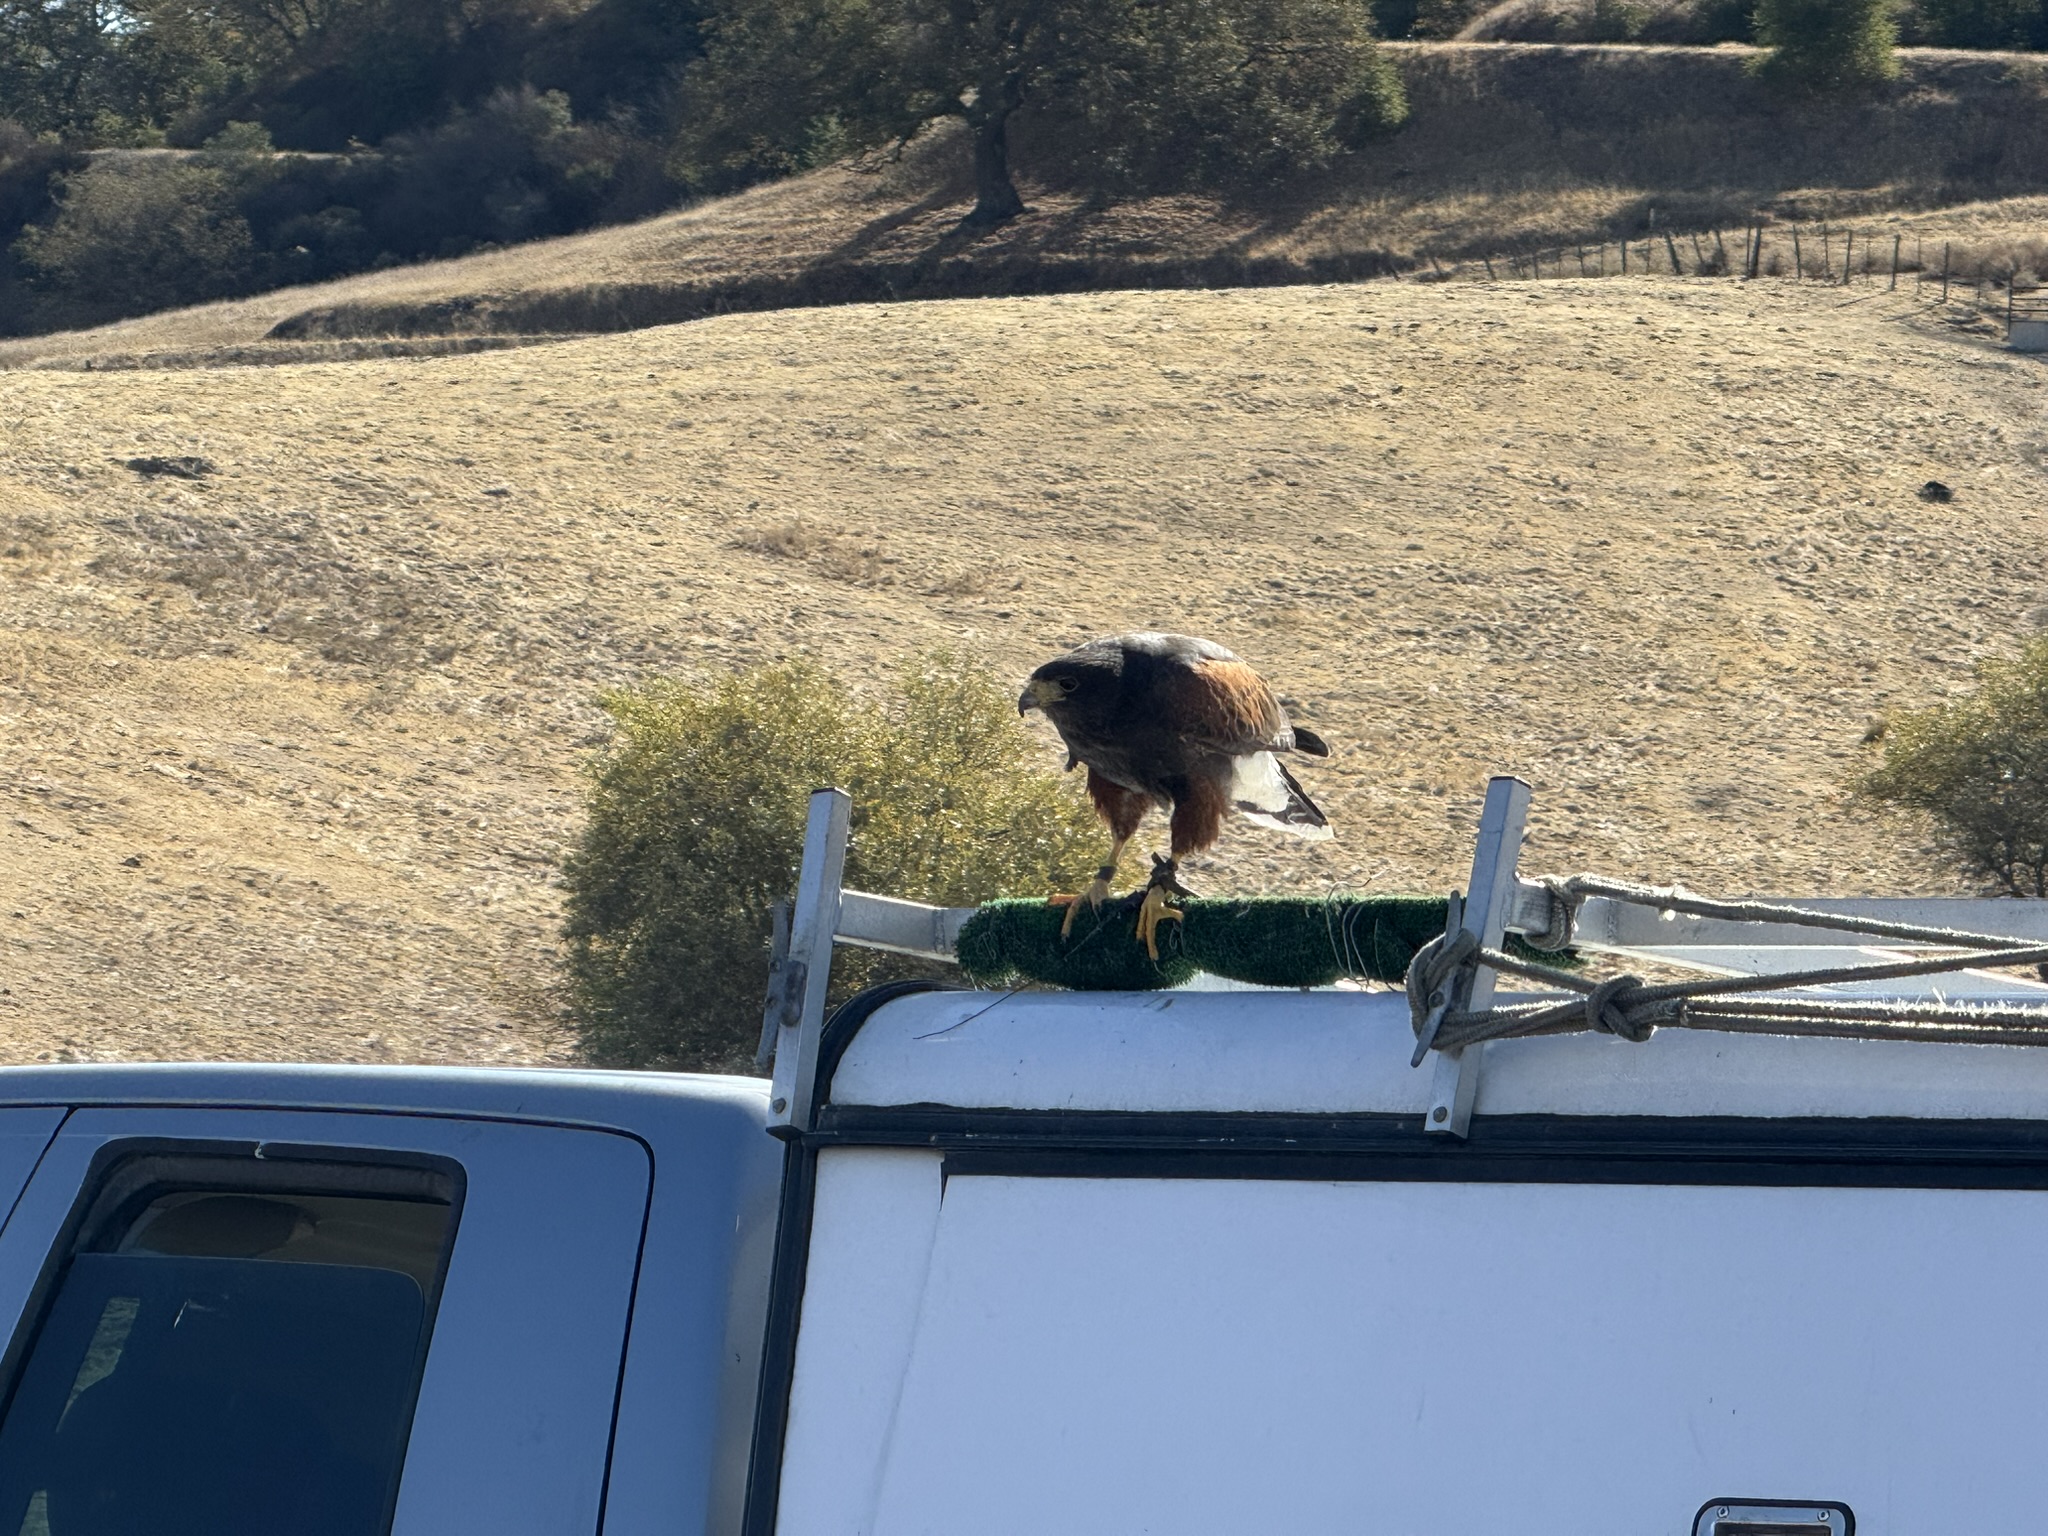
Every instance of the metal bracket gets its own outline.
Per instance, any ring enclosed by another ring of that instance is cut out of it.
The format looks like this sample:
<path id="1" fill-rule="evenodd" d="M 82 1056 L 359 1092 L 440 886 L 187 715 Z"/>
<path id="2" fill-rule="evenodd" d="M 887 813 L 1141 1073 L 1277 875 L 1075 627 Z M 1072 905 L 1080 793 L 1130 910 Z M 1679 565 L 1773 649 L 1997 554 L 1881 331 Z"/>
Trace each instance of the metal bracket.
<path id="1" fill-rule="evenodd" d="M 1468 888 L 1457 920 L 1460 928 L 1475 934 L 1482 946 L 1497 948 L 1504 942 L 1506 921 L 1517 893 L 1516 869 L 1531 797 L 1531 786 L 1516 777 L 1496 777 L 1489 780 Z M 1430 1105 L 1423 1128 L 1428 1132 L 1466 1137 L 1478 1085 L 1485 1042 L 1461 1050 L 1436 1052 Z M 1464 972 L 1454 984 L 1446 1008 L 1457 1013 L 1490 1007 L 1496 978 L 1492 968 L 1477 964 Z"/>
<path id="2" fill-rule="evenodd" d="M 771 982 L 767 1011 L 775 1027 L 770 1126 L 809 1128 L 832 955 L 838 921 L 851 810 L 851 797 L 839 789 L 820 789 L 811 796 L 786 958 Z"/>
<path id="3" fill-rule="evenodd" d="M 783 1020 L 791 1005 L 790 921 L 792 902 L 778 899 L 771 907 L 771 953 L 767 991 L 761 1034 L 754 1063 L 756 1072 L 765 1074 L 770 1069 Z M 795 990 L 800 993 L 802 986 L 799 982 Z"/>
<path id="4" fill-rule="evenodd" d="M 849 890 L 842 892 L 835 936 L 840 943 L 927 959 L 954 961 L 959 932 L 976 913 L 976 908 L 944 908 Z"/>

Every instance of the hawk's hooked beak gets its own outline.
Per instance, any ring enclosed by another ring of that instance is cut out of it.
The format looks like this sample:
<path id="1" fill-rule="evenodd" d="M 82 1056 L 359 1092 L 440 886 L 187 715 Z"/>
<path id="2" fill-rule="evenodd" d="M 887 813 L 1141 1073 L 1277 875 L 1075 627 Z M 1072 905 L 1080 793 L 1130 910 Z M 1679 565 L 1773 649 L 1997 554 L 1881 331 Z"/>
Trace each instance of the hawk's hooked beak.
<path id="1" fill-rule="evenodd" d="M 1048 702 L 1061 696 L 1057 685 L 1047 680 L 1033 679 L 1026 686 L 1018 702 L 1018 710 L 1020 717 L 1032 709 L 1044 709 Z"/>

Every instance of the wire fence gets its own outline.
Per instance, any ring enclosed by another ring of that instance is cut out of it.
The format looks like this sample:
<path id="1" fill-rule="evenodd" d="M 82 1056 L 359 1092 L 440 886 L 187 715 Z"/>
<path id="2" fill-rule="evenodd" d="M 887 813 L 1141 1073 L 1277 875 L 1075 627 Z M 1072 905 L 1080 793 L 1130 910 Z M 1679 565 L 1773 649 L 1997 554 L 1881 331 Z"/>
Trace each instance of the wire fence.
<path id="1" fill-rule="evenodd" d="M 1875 287 L 1945 304 L 1964 300 L 1979 310 L 2002 312 L 2007 322 L 2048 317 L 2043 300 L 2026 297 L 2043 291 L 2043 267 L 2048 267 L 2048 241 L 2020 243 L 1991 256 L 1951 241 L 1930 242 L 1918 233 L 1896 230 L 1871 230 L 1822 222 L 1814 225 L 1757 225 L 1729 230 L 1654 228 L 1625 240 L 1550 246 L 1445 262 L 1432 255 L 1421 280 L 1445 282 L 1646 276 L 1771 278 L 1848 288 Z"/>

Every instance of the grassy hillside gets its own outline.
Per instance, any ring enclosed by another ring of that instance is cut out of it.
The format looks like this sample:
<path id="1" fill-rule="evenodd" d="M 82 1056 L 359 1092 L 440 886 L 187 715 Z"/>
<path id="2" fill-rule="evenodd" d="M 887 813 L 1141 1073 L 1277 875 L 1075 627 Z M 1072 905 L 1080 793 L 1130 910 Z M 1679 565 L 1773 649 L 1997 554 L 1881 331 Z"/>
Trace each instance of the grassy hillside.
<path id="1" fill-rule="evenodd" d="M 1030 188 L 1034 212 L 989 234 L 965 236 L 955 228 L 971 202 L 960 140 L 940 132 L 893 160 L 831 169 L 630 226 L 69 334 L 0 344 L 0 364 L 251 361 L 443 350 L 535 336 L 611 331 L 723 312 L 861 300 L 1189 285 L 1295 283 L 1424 271 L 1487 255 L 1609 241 L 1658 227 L 1733 229 L 1753 219 L 1851 221 L 1868 234 L 1958 241 L 1958 268 L 1999 267 L 2013 246 L 2039 241 L 2048 217 L 2048 61 L 2034 56 L 1912 50 L 1896 88 L 1884 99 L 1833 104 L 1787 103 L 1748 78 L 1746 49 L 1420 44 L 1395 46 L 1414 110 L 1404 130 L 1341 172 L 1249 204 L 1181 196 L 1102 206 L 1041 181 Z"/>
<path id="2" fill-rule="evenodd" d="M 2048 597 L 2039 533 L 2048 375 L 1889 298 L 1783 285 L 1623 280 L 1437 290 L 1412 284 L 990 300 L 781 312 L 470 357 L 211 371 L 0 374 L 0 791 L 1 1057 L 231 1056 L 432 1060 L 556 1060 L 565 1048 L 549 1002 L 558 854 L 574 834 L 579 765 L 596 742 L 595 690 L 653 672 L 696 674 L 803 650 L 862 680 L 926 644 L 966 644 L 1012 675 L 1078 638 L 1135 623 L 1193 628 L 1240 648 L 1338 747 L 1312 782 L 1340 837 L 1315 847 L 1237 830 L 1190 881 L 1208 891 L 1351 884 L 1440 891 L 1461 879 L 1485 775 L 1515 770 L 1536 783 L 1534 869 L 1596 868 L 1729 890 L 1931 891 L 1953 886 L 1913 837 L 1843 803 L 1870 713 L 1935 697 L 2029 629 Z M 192 453 L 218 466 L 196 482 L 138 475 L 126 459 Z M 1930 476 L 1957 487 L 1950 506 L 1915 499 Z"/>

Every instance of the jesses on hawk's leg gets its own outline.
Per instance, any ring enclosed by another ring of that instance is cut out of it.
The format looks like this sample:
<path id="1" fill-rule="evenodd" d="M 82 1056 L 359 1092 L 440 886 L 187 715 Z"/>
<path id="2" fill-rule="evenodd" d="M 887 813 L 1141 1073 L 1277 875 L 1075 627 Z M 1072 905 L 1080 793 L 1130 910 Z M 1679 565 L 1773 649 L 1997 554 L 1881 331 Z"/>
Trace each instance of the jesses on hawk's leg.
<path id="1" fill-rule="evenodd" d="M 1053 896 L 1051 904 L 1067 906 L 1068 911 L 1061 930 L 1062 939 L 1070 936 L 1077 912 L 1084 902 L 1091 910 L 1099 910 L 1107 898 L 1124 849 L 1135 835 L 1149 803 L 1148 796 L 1127 789 L 1102 776 L 1090 767 L 1087 788 L 1098 814 L 1109 825 L 1114 841 L 1108 857 L 1088 887 L 1078 896 Z"/>
<path id="2" fill-rule="evenodd" d="M 1172 896 L 1188 897 L 1192 894 L 1178 879 L 1177 870 L 1180 859 L 1211 847 L 1220 834 L 1228 798 L 1222 785 L 1205 775 L 1192 778 L 1176 796 L 1170 830 L 1170 855 L 1154 855 L 1154 868 L 1140 904 L 1136 932 L 1153 961 L 1158 959 L 1157 934 L 1161 922 L 1181 920 L 1183 913 L 1169 901 Z"/>
<path id="3" fill-rule="evenodd" d="M 1068 910 L 1061 929 L 1061 936 L 1064 940 L 1070 935 L 1078 910 L 1085 904 L 1090 910 L 1099 910 L 1110 894 L 1110 883 L 1116 873 L 1122 854 L 1130 839 L 1119 835 L 1115 840 L 1105 863 L 1099 867 L 1094 879 L 1079 895 L 1057 895 L 1051 898 L 1052 905 L 1065 905 Z"/>
<path id="4" fill-rule="evenodd" d="M 1193 894 L 1178 880 L 1176 858 L 1155 854 L 1153 875 L 1144 890 L 1139 907 L 1136 927 L 1137 937 L 1145 944 L 1150 958 L 1158 961 L 1157 930 L 1162 921 L 1181 921 L 1183 912 L 1170 904 L 1170 896 L 1186 897 Z"/>

